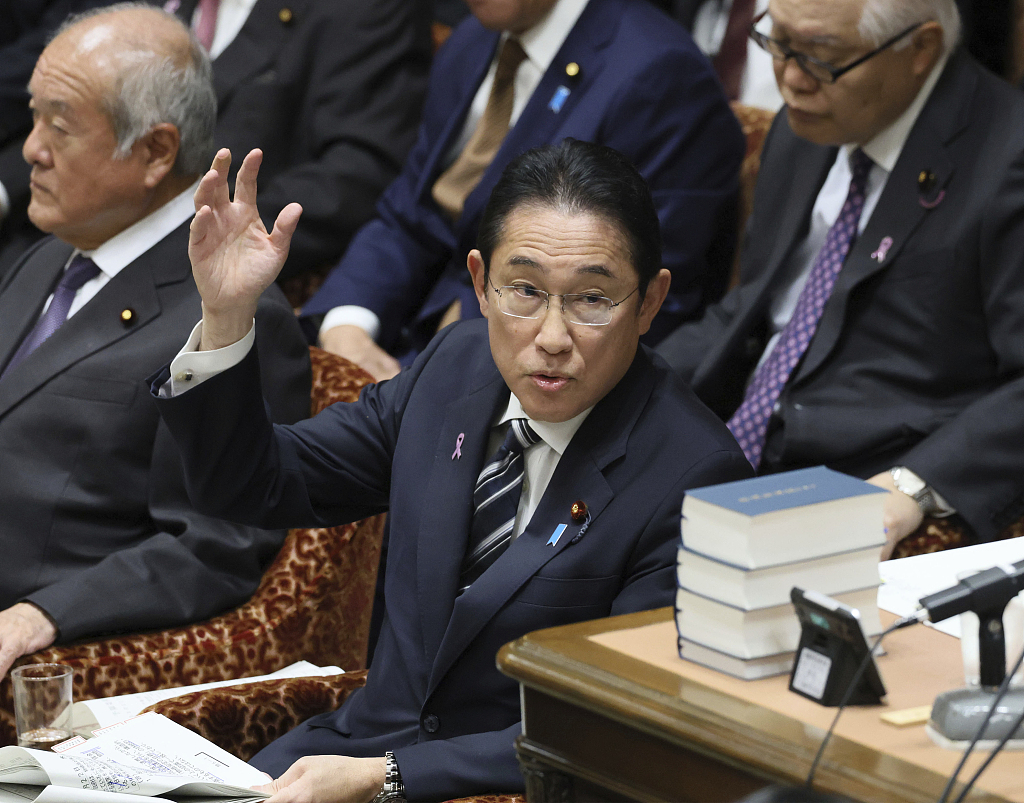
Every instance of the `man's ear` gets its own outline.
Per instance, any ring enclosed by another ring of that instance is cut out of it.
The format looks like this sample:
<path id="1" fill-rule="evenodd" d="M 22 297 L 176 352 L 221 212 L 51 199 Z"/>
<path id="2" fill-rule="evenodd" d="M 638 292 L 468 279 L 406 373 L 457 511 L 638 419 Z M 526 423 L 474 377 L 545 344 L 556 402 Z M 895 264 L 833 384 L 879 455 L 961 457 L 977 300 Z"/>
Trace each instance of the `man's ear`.
<path id="1" fill-rule="evenodd" d="M 160 123 L 154 127 L 136 143 L 135 147 L 141 149 L 141 155 L 144 160 L 145 168 L 145 184 L 147 188 L 152 189 L 159 185 L 171 171 L 175 163 L 180 146 L 180 133 L 175 125 L 168 123 Z"/>
<path id="2" fill-rule="evenodd" d="M 646 334 L 666 297 L 671 283 L 671 273 L 666 269 L 662 268 L 649 284 L 639 313 L 640 321 L 640 335 Z"/>
<path id="3" fill-rule="evenodd" d="M 912 46 L 914 50 L 913 70 L 920 79 L 926 77 L 941 56 L 944 44 L 944 35 L 942 27 L 936 21 L 930 21 L 923 24 L 913 35 Z"/>
<path id="4" fill-rule="evenodd" d="M 489 306 L 486 290 L 485 267 L 481 252 L 477 249 L 472 249 L 467 256 L 467 266 L 471 275 L 475 292 L 479 303 L 481 314 L 486 318 Z"/>

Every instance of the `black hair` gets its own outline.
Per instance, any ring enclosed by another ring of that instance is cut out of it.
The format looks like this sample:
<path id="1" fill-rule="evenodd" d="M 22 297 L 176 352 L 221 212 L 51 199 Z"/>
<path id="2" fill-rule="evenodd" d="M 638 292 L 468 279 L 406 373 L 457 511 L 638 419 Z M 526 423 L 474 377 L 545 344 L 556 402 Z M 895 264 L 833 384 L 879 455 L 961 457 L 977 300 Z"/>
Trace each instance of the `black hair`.
<path id="1" fill-rule="evenodd" d="M 504 235 L 506 222 L 511 213 L 523 207 L 546 207 L 567 215 L 589 214 L 602 218 L 619 230 L 626 244 L 630 259 L 639 279 L 639 295 L 642 300 L 648 285 L 661 269 L 661 238 L 659 222 L 651 193 L 642 176 L 624 156 L 607 146 L 567 138 L 559 144 L 532 149 L 519 156 L 508 165 L 493 190 L 482 217 L 477 242 L 488 278 L 491 257 Z"/>

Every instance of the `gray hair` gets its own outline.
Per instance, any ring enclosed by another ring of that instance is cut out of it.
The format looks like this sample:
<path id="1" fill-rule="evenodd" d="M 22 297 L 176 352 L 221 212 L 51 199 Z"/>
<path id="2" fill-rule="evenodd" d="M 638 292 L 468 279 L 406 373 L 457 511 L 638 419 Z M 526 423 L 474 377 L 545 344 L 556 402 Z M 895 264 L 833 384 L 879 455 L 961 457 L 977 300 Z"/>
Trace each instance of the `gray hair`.
<path id="1" fill-rule="evenodd" d="M 959 42 L 961 30 L 961 19 L 955 0 L 866 0 L 858 30 L 864 41 L 877 46 L 915 24 L 930 21 L 937 21 L 942 26 L 944 53 L 949 54 Z M 901 49 L 909 45 L 909 36 L 894 44 L 894 49 Z"/>
<path id="2" fill-rule="evenodd" d="M 162 15 L 179 27 L 188 40 L 188 52 L 182 64 L 174 56 L 157 52 L 145 36 L 132 31 L 122 32 L 126 50 L 108 93 L 102 102 L 112 124 L 117 140 L 114 158 L 126 158 L 136 142 L 160 123 L 172 123 L 179 132 L 180 142 L 173 173 L 184 176 L 200 176 L 208 167 L 213 156 L 217 105 L 212 79 L 212 67 L 208 55 L 193 33 L 172 14 L 143 2 L 123 2 L 70 16 L 57 31 L 54 38 L 82 22 L 91 18 L 129 10 L 143 10 Z"/>

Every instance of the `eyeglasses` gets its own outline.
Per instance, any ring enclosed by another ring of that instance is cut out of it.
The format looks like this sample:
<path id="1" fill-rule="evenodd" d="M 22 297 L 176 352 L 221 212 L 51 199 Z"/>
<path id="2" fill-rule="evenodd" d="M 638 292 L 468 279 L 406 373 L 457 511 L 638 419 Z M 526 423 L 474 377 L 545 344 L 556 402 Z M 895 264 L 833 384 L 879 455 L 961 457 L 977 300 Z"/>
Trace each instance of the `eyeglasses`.
<path id="1" fill-rule="evenodd" d="M 772 56 L 774 60 L 782 62 L 792 58 L 803 72 L 818 81 L 827 84 L 833 84 L 843 75 L 882 52 L 924 24 L 924 21 L 914 24 L 886 41 L 878 47 L 843 67 L 838 67 L 792 49 L 787 45 L 757 30 L 756 27 L 769 12 L 765 11 L 756 17 L 750 27 L 749 36 L 755 43 Z"/>
<path id="2" fill-rule="evenodd" d="M 509 316 L 526 319 L 536 319 L 541 317 L 547 312 L 551 298 L 561 298 L 561 313 L 569 323 L 590 326 L 601 326 L 609 324 L 612 319 L 612 310 L 621 304 L 637 292 L 639 286 L 619 302 L 614 302 L 609 298 L 593 294 L 552 294 L 524 284 L 495 287 L 488 277 L 488 281 L 498 297 L 497 306 L 502 313 Z"/>

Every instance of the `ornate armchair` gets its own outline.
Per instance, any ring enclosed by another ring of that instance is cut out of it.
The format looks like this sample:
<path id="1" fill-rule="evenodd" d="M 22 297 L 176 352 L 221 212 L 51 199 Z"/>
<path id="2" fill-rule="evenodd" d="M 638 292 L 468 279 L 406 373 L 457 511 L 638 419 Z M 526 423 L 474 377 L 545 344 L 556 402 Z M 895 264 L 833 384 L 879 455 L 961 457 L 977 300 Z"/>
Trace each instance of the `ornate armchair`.
<path id="1" fill-rule="evenodd" d="M 292 529 L 253 597 L 239 608 L 205 622 L 162 631 L 114 637 L 49 648 L 23 658 L 18 662 L 61 662 L 75 667 L 75 698 L 86 699 L 263 674 L 304 659 L 323 665 L 338 665 L 350 671 L 365 668 L 368 633 L 384 520 L 382 515 L 353 524 L 325 529 Z M 313 374 L 310 411 L 314 414 L 336 401 L 353 401 L 372 378 L 356 366 L 339 357 L 311 347 Z M 0 744 L 14 744 L 15 734 L 10 677 L 0 682 Z"/>

